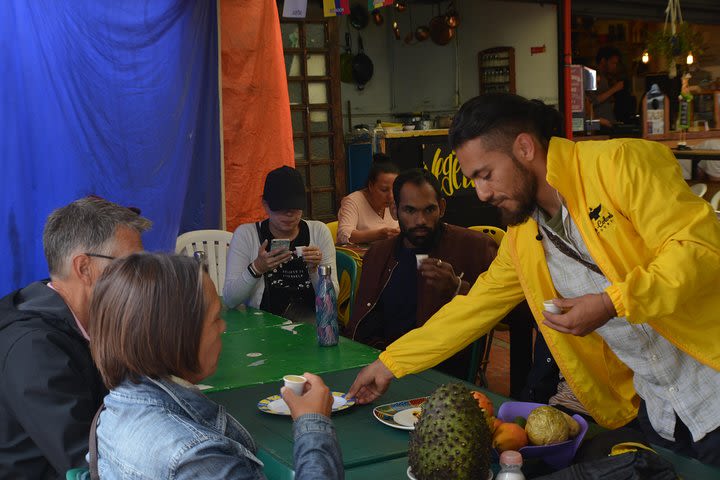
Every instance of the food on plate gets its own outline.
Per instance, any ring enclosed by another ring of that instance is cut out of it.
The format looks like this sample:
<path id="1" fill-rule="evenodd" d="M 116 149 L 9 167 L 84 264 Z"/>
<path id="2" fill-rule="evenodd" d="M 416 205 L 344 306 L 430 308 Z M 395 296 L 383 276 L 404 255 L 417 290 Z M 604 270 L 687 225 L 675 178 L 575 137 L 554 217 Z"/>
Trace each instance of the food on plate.
<path id="1" fill-rule="evenodd" d="M 570 437 L 570 428 L 562 412 L 551 406 L 541 406 L 533 410 L 528 416 L 525 428 L 529 441 L 531 445 L 547 445 L 565 441 Z"/>
<path id="2" fill-rule="evenodd" d="M 472 395 L 475 399 L 482 410 L 483 409 L 485 412 L 486 416 L 491 417 L 494 415 L 494 409 L 493 404 L 488 397 L 481 392 L 477 391 L 471 391 Z"/>
<path id="3" fill-rule="evenodd" d="M 494 430 L 492 443 L 493 447 L 500 452 L 508 450 L 517 450 L 528 445 L 528 437 L 523 427 L 522 427 L 515 423 L 502 423 Z"/>
<path id="4" fill-rule="evenodd" d="M 412 412 L 412 413 L 415 417 L 419 419 L 422 414 L 422 409 L 420 409 Z"/>
<path id="5" fill-rule="evenodd" d="M 433 393 L 423 405 L 422 415 L 410 435 L 409 448 L 409 464 L 415 477 L 419 480 L 474 479 L 485 479 L 490 465 L 490 451 L 492 439 L 485 415 L 467 388 L 458 382 L 441 386 Z"/>

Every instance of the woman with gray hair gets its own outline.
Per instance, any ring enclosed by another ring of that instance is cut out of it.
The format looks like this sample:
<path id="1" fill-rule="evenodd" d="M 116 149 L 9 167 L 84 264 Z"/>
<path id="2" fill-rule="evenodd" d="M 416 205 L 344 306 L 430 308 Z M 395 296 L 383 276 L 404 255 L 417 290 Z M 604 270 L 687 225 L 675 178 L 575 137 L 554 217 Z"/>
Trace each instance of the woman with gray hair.
<path id="1" fill-rule="evenodd" d="M 141 472 L 144 478 L 263 479 L 262 462 L 256 457 L 256 447 L 249 433 L 221 407 L 202 394 L 195 384 L 214 373 L 221 348 L 221 334 L 226 328 L 220 316 L 220 302 L 213 282 L 198 262 L 190 257 L 143 253 L 133 255 L 113 263 L 98 282 L 91 307 L 93 318 L 91 351 L 105 384 L 110 390 L 97 424 L 97 464 L 91 461 L 91 470 L 97 468 L 102 479 L 125 478 L 129 472 Z M 320 377 L 305 372 L 308 382 L 304 395 L 298 396 L 288 390 L 282 393 L 294 419 L 295 449 L 295 479 L 334 479 L 343 477 L 342 459 L 330 416 L 332 401 L 329 390 Z"/>

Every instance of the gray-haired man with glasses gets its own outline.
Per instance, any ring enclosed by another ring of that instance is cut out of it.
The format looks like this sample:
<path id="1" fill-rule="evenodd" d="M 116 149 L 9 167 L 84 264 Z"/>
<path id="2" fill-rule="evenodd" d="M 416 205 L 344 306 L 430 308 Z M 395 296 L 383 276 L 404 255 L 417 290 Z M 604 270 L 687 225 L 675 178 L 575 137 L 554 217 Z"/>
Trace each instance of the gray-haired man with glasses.
<path id="1" fill-rule="evenodd" d="M 88 196 L 56 210 L 48 217 L 43 234 L 43 244 L 51 279 L 35 283 L 0 299 L 0 478 L 64 478 L 67 469 L 85 465 L 90 423 L 106 392 L 101 379 L 90 357 L 88 332 L 91 321 L 87 314 L 94 284 L 104 269 L 113 259 L 143 250 L 141 234 L 150 228 L 151 222 L 139 215 L 139 210 L 121 206 L 95 196 Z"/>

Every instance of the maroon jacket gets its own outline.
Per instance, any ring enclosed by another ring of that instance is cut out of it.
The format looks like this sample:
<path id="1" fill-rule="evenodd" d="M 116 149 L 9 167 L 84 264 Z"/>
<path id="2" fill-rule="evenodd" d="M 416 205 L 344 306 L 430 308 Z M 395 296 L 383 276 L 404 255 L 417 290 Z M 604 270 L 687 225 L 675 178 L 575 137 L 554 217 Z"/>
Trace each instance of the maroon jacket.
<path id="1" fill-rule="evenodd" d="M 375 243 L 364 256 L 360 283 L 351 318 L 345 330 L 345 335 L 358 341 L 382 348 L 395 339 L 386 339 L 372 338 L 363 331 L 363 322 L 375 306 L 388 282 L 397 263 L 393 254 L 401 236 Z M 451 264 L 456 274 L 464 273 L 463 279 L 472 285 L 480 274 L 487 269 L 497 254 L 497 246 L 493 239 L 483 233 L 465 228 L 443 223 L 443 231 L 437 244 L 428 254 L 432 258 L 436 258 Z M 440 298 L 421 277 L 419 281 L 419 288 L 417 299 L 416 327 L 420 327 L 436 312 L 452 298 Z"/>

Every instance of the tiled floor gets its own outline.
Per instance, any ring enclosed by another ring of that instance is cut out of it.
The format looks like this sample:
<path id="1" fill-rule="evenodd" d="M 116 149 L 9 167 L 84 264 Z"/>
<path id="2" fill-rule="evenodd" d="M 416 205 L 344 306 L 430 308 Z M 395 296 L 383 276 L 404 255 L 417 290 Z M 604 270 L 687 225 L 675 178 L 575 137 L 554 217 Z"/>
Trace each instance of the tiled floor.
<path id="1" fill-rule="evenodd" d="M 486 375 L 488 380 L 488 390 L 505 396 L 509 396 L 510 385 L 509 370 L 509 350 L 510 346 L 509 341 L 509 331 L 495 332 L 490 355 L 490 359 Z"/>

